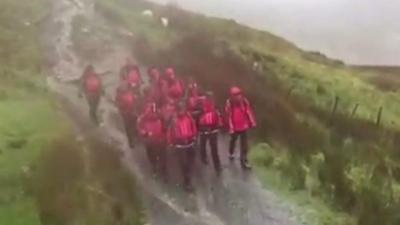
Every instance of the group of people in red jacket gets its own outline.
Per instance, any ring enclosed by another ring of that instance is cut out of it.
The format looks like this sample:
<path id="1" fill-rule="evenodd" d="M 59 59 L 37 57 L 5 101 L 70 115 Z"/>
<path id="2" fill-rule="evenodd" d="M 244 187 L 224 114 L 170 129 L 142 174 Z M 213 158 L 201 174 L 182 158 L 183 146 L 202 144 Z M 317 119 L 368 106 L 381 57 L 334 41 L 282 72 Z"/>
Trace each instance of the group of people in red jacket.
<path id="1" fill-rule="evenodd" d="M 237 139 L 240 139 L 240 162 L 243 169 L 251 169 L 247 159 L 248 146 L 247 131 L 256 125 L 254 114 L 251 105 L 238 87 L 232 86 L 229 91 L 229 95 L 225 105 L 224 114 L 220 114 L 213 97 L 213 93 L 201 91 L 195 80 L 191 79 L 185 84 L 180 78 L 176 76 L 173 67 L 168 67 L 162 72 L 156 67 L 149 68 L 147 72 L 148 85 L 146 85 L 138 67 L 129 59 L 120 72 L 120 83 L 115 94 L 115 103 L 123 120 L 129 145 L 134 148 L 134 137 L 138 138 L 145 146 L 148 158 L 153 169 L 167 178 L 167 149 L 172 149 L 176 152 L 182 173 L 184 186 L 188 191 L 192 189 L 191 179 L 193 166 L 195 162 L 197 148 L 199 147 L 201 163 L 208 165 L 207 144 L 211 150 L 211 156 L 216 174 L 220 175 L 222 171 L 218 148 L 219 130 L 226 128 L 231 136 L 229 147 L 229 160 L 234 161 L 234 151 Z M 94 122 L 98 123 L 96 111 L 101 97 L 104 92 L 101 77 L 97 74 L 92 66 L 88 66 L 85 70 L 81 80 L 81 90 L 85 93 L 90 109 L 90 115 Z"/>

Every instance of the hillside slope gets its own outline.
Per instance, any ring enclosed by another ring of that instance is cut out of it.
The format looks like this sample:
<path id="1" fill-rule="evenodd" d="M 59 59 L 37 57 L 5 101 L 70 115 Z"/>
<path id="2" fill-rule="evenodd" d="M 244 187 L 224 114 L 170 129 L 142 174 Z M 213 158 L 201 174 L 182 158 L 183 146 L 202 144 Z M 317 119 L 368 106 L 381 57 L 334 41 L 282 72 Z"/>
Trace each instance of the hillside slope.
<path id="1" fill-rule="evenodd" d="M 233 21 L 207 17 L 184 11 L 173 5 L 162 6 L 139 0 L 120 0 L 114 1 L 96 0 L 95 11 L 106 17 L 108 22 L 117 29 L 115 41 L 129 41 L 132 45 L 132 51 L 139 61 L 146 65 L 174 65 L 181 76 L 194 76 L 202 86 L 215 92 L 218 102 L 222 104 L 227 95 L 228 87 L 233 84 L 241 85 L 255 106 L 258 119 L 258 127 L 255 132 L 257 139 L 253 143 L 268 142 L 270 147 L 259 145 L 253 150 L 253 162 L 262 170 L 275 171 L 289 181 L 291 190 L 307 190 L 311 195 L 324 200 L 336 210 L 347 212 L 354 218 L 353 222 L 342 222 L 346 224 L 353 223 L 362 225 L 389 224 L 397 224 L 398 218 L 394 212 L 398 209 L 400 201 L 398 193 L 400 171 L 397 165 L 400 160 L 397 148 L 400 135 L 399 130 L 400 97 L 396 91 L 383 91 L 374 83 L 365 78 L 364 72 L 355 69 L 337 60 L 332 60 L 317 52 L 306 52 L 286 41 L 267 32 L 254 30 Z M 158 19 L 163 16 L 168 17 L 170 24 L 168 28 L 164 28 Z M 156 17 L 141 16 L 142 10 L 152 9 Z M 84 20 L 76 24 L 77 36 L 81 32 Z M 328 224 L 335 224 L 331 218 L 325 218 Z M 367 76 L 375 76 L 375 72 L 369 72 Z M 254 61 L 258 63 L 257 69 L 253 67 Z M 86 54 L 89 60 L 91 54 Z"/>

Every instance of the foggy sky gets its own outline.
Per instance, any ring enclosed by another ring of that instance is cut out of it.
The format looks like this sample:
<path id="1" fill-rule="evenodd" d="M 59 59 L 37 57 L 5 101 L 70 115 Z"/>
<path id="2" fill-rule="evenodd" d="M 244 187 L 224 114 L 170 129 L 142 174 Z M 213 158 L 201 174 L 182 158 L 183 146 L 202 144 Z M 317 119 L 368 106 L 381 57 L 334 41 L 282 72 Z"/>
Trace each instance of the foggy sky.
<path id="1" fill-rule="evenodd" d="M 227 18 L 232 18 L 237 21 L 253 27 L 269 31 L 283 37 L 304 49 L 320 51 L 329 56 L 340 59 L 352 64 L 375 64 L 400 65 L 400 0 L 172 0 L 176 3 L 183 8 L 209 15 Z M 171 0 L 152 0 L 161 3 L 171 2 Z"/>

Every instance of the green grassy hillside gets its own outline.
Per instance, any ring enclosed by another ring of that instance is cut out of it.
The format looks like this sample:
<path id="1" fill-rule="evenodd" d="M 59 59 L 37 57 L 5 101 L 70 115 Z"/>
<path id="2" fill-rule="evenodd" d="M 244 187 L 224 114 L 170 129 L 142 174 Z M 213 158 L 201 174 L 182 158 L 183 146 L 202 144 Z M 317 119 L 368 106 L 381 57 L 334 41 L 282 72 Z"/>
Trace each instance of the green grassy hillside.
<path id="1" fill-rule="evenodd" d="M 38 35 L 37 22 L 47 13 L 46 1 L 41 0 L 23 3 L 18 1 L 1 0 L 0 21 L 0 58 L 1 62 L 0 71 L 0 162 L 0 224 L 40 224 L 39 217 L 34 196 L 26 191 L 25 179 L 30 170 L 32 163 L 36 161 L 49 140 L 56 135 L 58 131 L 63 130 L 63 124 L 59 122 L 60 117 L 56 113 L 52 102 L 47 94 L 44 81 L 41 77 L 39 69 L 40 61 L 40 51 L 38 47 Z"/>
<path id="2" fill-rule="evenodd" d="M 41 72 L 42 53 L 39 46 L 40 32 L 40 23 L 47 15 L 49 8 L 49 1 L 45 0 L 26 1 L 0 0 L 0 158 L 0 224 L 9 225 L 29 225 L 88 224 L 95 219 L 102 219 L 103 224 L 109 224 L 116 220 L 110 211 L 119 206 L 121 210 L 130 210 L 124 214 L 124 221 L 129 215 L 130 224 L 141 224 L 142 215 L 139 202 L 135 195 L 131 178 L 121 166 L 117 154 L 97 148 L 97 158 L 92 159 L 96 170 L 101 162 L 101 168 L 110 172 L 106 174 L 84 173 L 84 157 L 80 145 L 71 134 L 71 129 L 66 121 L 65 115 L 59 113 L 57 103 L 51 96 L 47 89 L 44 76 Z M 130 203 L 106 200 L 96 192 L 104 193 L 114 199 L 124 199 Z M 118 191 L 104 191 L 106 183 L 112 181 Z M 95 186 L 96 193 L 86 188 Z M 97 221 L 91 224 L 102 224 Z"/>
<path id="3" fill-rule="evenodd" d="M 149 65 L 174 65 L 183 77 L 193 76 L 206 88 L 215 91 L 218 102 L 222 104 L 227 96 L 228 87 L 233 84 L 240 85 L 255 105 L 258 122 L 254 143 L 269 142 L 269 148 L 262 144 L 255 147 L 252 153 L 253 161 L 261 175 L 268 171 L 278 175 L 292 193 L 305 190 L 309 195 L 322 201 L 331 210 L 344 213 L 353 219 L 347 219 L 330 213 L 311 214 L 316 224 L 357 224 L 361 225 L 398 224 L 400 219 L 395 212 L 399 210 L 400 200 L 398 193 L 400 174 L 399 166 L 400 156 L 398 152 L 399 136 L 400 95 L 396 90 L 384 91 L 367 77 L 377 76 L 375 71 L 365 72 L 346 65 L 340 61 L 327 58 L 321 53 L 304 51 L 287 41 L 267 32 L 254 30 L 230 20 L 211 18 L 181 10 L 175 6 L 161 6 L 139 0 L 118 0 L 114 1 L 96 0 L 96 11 L 107 18 L 111 25 L 125 29 L 133 33 L 133 37 L 124 37 L 118 34 L 115 40 L 131 42 L 133 52 L 141 63 Z M 169 18 L 171 25 L 167 28 L 162 27 L 159 19 L 162 15 Z M 150 18 L 140 15 L 144 9 L 152 9 L 156 17 Z M 256 60 L 260 66 L 255 70 L 252 66 Z M 335 99 L 337 103 L 334 111 Z"/>

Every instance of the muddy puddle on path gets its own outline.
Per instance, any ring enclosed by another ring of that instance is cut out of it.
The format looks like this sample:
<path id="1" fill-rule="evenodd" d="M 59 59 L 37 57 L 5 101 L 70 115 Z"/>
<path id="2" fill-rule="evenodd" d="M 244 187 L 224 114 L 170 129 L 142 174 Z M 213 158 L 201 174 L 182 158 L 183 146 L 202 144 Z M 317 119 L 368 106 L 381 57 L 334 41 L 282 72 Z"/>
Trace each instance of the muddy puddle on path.
<path id="1" fill-rule="evenodd" d="M 227 137 L 221 138 L 219 145 L 221 157 L 224 169 L 221 177 L 217 178 L 211 166 L 202 167 L 197 159 L 194 178 L 195 193 L 191 194 L 184 193 L 180 186 L 180 174 L 172 153 L 169 156 L 169 174 L 171 178 L 167 185 L 151 175 L 143 147 L 139 145 L 133 150 L 128 148 L 117 111 L 111 102 L 106 99 L 112 99 L 118 80 L 116 73 L 128 54 L 127 49 L 118 43 L 114 43 L 112 50 L 102 59 L 94 63 L 99 71 L 113 71 L 103 79 L 107 86 L 106 92 L 108 97 L 101 102 L 100 111 L 103 124 L 100 128 L 81 121 L 89 121 L 87 110 L 85 102 L 77 97 L 77 87 L 67 81 L 75 80 L 80 74 L 84 63 L 73 50 L 71 38 L 73 17 L 81 14 L 92 13 L 93 4 L 88 0 L 56 0 L 53 7 L 52 20 L 48 22 L 44 35 L 47 57 L 52 66 L 50 73 L 55 75 L 48 77 L 49 87 L 63 99 L 63 104 L 69 108 L 71 121 L 80 125 L 81 132 L 97 134 L 100 141 L 106 139 L 121 152 L 121 158 L 126 166 L 135 177 L 140 188 L 149 223 L 153 225 L 290 225 L 294 224 L 289 211 L 274 194 L 263 189 L 258 181 L 251 172 L 243 172 L 239 167 L 238 163 L 230 163 L 227 159 Z"/>

